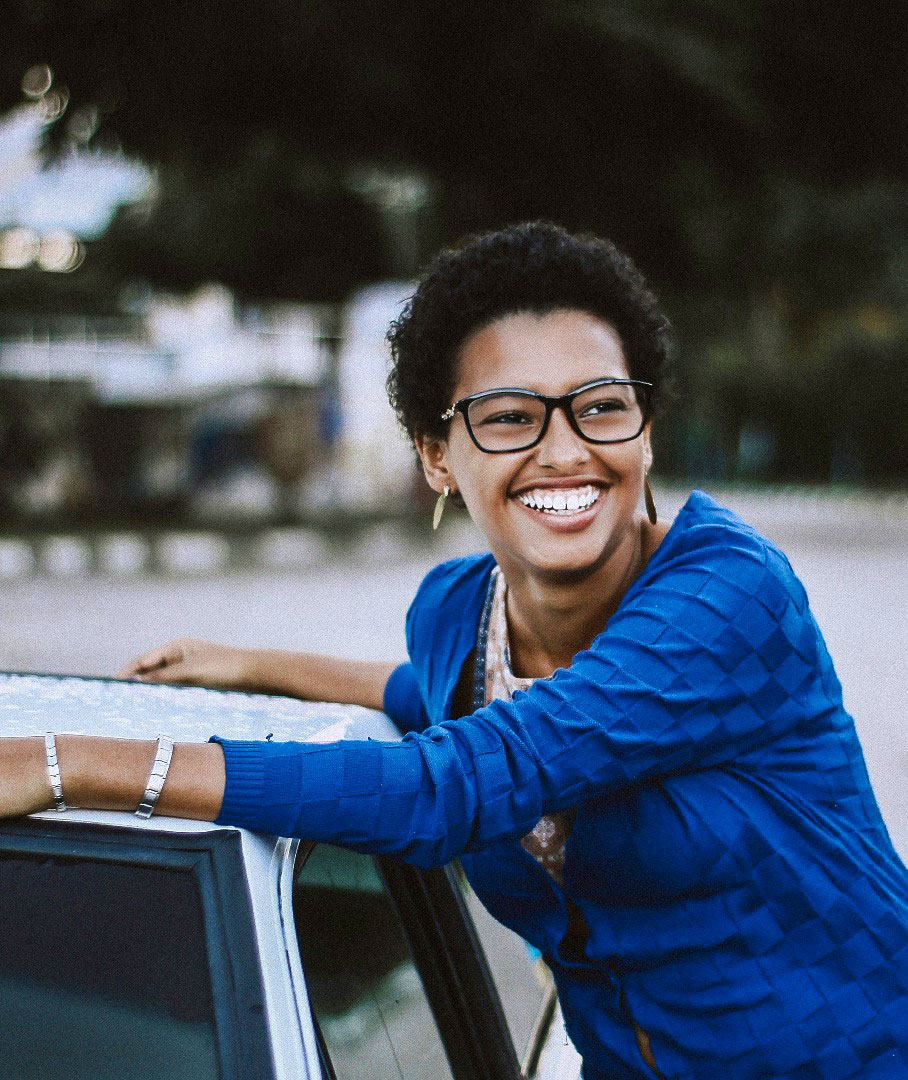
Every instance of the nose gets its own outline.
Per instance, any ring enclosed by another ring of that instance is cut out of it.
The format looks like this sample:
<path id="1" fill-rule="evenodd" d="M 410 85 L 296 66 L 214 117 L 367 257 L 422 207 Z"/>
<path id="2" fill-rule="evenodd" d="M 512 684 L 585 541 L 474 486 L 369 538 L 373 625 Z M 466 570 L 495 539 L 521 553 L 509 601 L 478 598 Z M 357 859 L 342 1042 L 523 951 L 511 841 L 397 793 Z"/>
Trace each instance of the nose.
<path id="1" fill-rule="evenodd" d="M 572 469 L 589 460 L 590 456 L 588 445 L 572 428 L 563 407 L 555 407 L 552 412 L 546 432 L 537 447 L 537 460 L 540 465 L 566 470 Z"/>

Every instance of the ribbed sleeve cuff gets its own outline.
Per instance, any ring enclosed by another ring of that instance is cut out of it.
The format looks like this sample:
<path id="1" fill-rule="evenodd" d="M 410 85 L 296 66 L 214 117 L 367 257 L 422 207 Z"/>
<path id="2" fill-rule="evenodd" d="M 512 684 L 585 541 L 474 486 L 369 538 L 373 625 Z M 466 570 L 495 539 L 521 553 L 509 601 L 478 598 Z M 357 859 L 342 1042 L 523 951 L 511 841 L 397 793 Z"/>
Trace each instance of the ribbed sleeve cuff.
<path id="1" fill-rule="evenodd" d="M 275 834 L 338 843 L 364 851 L 398 853 L 425 847 L 429 859 L 437 846 L 437 837 L 426 838 L 423 824 L 413 829 L 426 813 L 430 824 L 438 818 L 432 811 L 436 784 L 426 769 L 420 745 L 408 738 L 401 742 L 353 741 L 328 744 L 235 741 L 212 737 L 221 747 L 225 758 L 226 780 L 222 807 L 215 822 Z M 448 831 L 440 826 L 436 833 L 444 838 Z"/>
<path id="2" fill-rule="evenodd" d="M 224 796 L 219 815 L 216 824 L 238 824 L 260 814 L 265 792 L 265 744 L 260 741 L 226 740 L 213 735 L 209 741 L 219 743 L 224 754 L 226 777 Z"/>

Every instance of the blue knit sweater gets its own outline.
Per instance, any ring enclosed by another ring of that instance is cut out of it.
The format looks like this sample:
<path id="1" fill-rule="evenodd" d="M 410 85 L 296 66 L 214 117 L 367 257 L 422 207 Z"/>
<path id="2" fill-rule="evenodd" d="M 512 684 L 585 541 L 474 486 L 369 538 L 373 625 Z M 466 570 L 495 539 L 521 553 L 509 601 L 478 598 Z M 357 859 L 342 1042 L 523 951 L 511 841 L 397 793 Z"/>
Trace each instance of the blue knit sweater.
<path id="1" fill-rule="evenodd" d="M 228 783 L 219 822 L 339 843 L 362 851 L 392 853 L 419 865 L 441 864 L 458 855 L 475 889 L 491 912 L 537 947 L 554 971 L 568 1028 L 591 1080 L 652 1077 L 639 1055 L 629 1016 L 648 1033 L 659 1072 L 674 1080 L 870 1080 L 908 1077 L 908 872 L 895 854 L 873 797 L 852 721 L 841 705 L 841 688 L 800 582 L 779 550 L 707 496 L 695 492 L 601 634 L 571 664 L 508 702 L 494 702 L 467 717 L 450 718 L 452 698 L 462 665 L 473 647 L 493 560 L 485 555 L 444 564 L 427 575 L 409 612 L 407 630 L 411 662 L 397 669 L 386 688 L 386 710 L 409 732 L 400 743 L 274 744 L 223 741 Z M 518 843 L 544 812 L 579 807 L 567 846 L 562 889 Z M 581 914 L 589 931 L 581 947 L 565 939 L 570 909 Z"/>

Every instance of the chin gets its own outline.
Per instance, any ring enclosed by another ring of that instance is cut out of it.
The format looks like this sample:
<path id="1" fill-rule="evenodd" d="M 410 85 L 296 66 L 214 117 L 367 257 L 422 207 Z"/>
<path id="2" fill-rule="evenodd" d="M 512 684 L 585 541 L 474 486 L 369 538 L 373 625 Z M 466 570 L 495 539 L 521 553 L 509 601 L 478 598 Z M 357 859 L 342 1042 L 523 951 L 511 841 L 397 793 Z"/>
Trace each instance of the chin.
<path id="1" fill-rule="evenodd" d="M 539 551 L 526 553 L 523 558 L 524 564 L 534 575 L 548 580 L 554 583 L 568 583 L 580 580 L 596 572 L 608 559 L 611 550 L 599 548 L 595 552 L 577 550 L 573 552 Z"/>

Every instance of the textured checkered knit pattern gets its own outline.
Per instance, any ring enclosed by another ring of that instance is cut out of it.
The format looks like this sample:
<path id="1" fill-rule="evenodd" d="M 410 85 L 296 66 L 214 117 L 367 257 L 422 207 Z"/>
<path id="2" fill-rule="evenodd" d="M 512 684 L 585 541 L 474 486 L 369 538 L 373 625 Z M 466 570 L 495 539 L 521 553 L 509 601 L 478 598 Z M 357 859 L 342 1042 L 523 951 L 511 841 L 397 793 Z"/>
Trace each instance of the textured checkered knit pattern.
<path id="1" fill-rule="evenodd" d="M 695 492 L 602 633 L 567 669 L 468 716 L 450 718 L 451 703 L 460 670 L 473 645 L 493 563 L 489 555 L 443 564 L 425 579 L 407 618 L 411 663 L 396 670 L 387 687 L 386 710 L 410 733 L 399 743 L 285 744 L 224 742 L 228 781 L 220 821 L 398 855 L 419 865 L 441 864 L 457 855 L 489 910 L 539 948 L 555 973 L 569 1030 L 584 1059 L 587 1080 L 652 1077 L 640 1057 L 627 1013 L 648 1033 L 660 1072 L 674 1080 L 894 1080 L 908 1076 L 908 874 L 893 850 L 873 797 L 851 719 L 842 708 L 840 685 L 801 586 L 782 553 L 729 512 Z M 578 806 L 559 885 L 519 844 L 543 814 Z M 584 943 L 565 940 L 570 906 L 580 909 L 590 931 Z"/>

